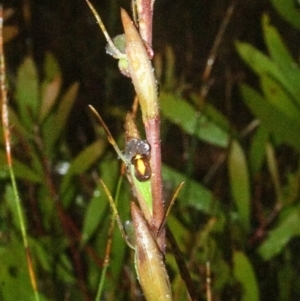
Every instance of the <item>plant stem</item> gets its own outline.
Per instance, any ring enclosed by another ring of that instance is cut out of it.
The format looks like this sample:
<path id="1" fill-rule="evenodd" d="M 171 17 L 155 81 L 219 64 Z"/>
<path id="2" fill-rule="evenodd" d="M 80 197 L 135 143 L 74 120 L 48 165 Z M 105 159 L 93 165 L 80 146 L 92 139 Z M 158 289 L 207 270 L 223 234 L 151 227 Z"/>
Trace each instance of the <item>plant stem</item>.
<path id="1" fill-rule="evenodd" d="M 154 0 L 137 0 L 136 3 L 138 16 L 139 26 L 139 31 L 142 38 L 145 42 L 147 42 L 150 47 L 152 46 L 152 30 L 153 10 Z"/>
<path id="2" fill-rule="evenodd" d="M 157 232 L 161 224 L 164 217 L 164 209 L 163 190 L 161 166 L 161 154 L 160 131 L 160 116 L 156 116 L 155 118 L 148 119 L 145 124 L 145 128 L 147 140 L 151 146 L 151 154 L 150 165 L 152 172 L 151 182 L 151 186 L 153 201 L 153 217 L 152 221 L 155 232 Z M 165 246 L 165 233 L 166 232 L 162 231 L 159 236 L 157 241 L 160 248 L 162 252 L 164 252 Z"/>

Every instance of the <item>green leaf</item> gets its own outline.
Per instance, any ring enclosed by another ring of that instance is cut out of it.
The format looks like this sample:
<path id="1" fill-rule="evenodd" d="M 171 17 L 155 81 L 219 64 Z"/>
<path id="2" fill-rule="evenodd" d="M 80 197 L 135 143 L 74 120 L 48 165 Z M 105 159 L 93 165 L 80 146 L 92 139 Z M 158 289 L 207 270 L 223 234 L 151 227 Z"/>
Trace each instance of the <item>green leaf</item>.
<path id="1" fill-rule="evenodd" d="M 28 164 L 26 165 L 16 159 L 13 158 L 13 170 L 16 178 L 18 178 L 32 182 L 37 183 L 41 183 L 42 179 L 39 174 L 38 174 L 29 167 Z M 9 172 L 7 162 L 6 155 L 4 151 L 0 150 L 0 178 L 9 178 Z"/>
<path id="2" fill-rule="evenodd" d="M 52 54 L 48 53 L 45 55 L 44 70 L 45 76 L 42 85 L 42 100 L 40 109 L 39 114 L 39 119 L 41 123 L 45 117 L 47 117 L 56 101 L 62 84 L 61 72 L 57 61 Z"/>
<path id="3" fill-rule="evenodd" d="M 298 279 L 297 272 L 297 268 L 294 264 L 294 260 L 290 257 L 291 250 L 286 249 L 283 255 L 282 261 L 281 261 L 280 265 L 280 269 L 278 269 L 278 290 L 280 294 L 279 298 L 278 299 L 279 301 L 292 300 L 293 298 L 293 291 L 294 291 L 293 287 L 299 287 L 299 285 L 295 284 L 295 279 Z"/>
<path id="4" fill-rule="evenodd" d="M 176 88 L 174 87 L 177 80 L 175 77 L 176 75 L 175 71 L 176 61 L 174 52 L 172 48 L 168 45 L 166 45 L 165 52 L 165 80 L 162 88 L 167 91 L 175 90 Z M 160 81 L 160 76 L 158 76 L 158 80 Z M 159 68 L 155 68 L 157 72 L 157 70 Z"/>
<path id="5" fill-rule="evenodd" d="M 70 167 L 67 173 L 64 177 L 62 182 L 61 189 L 62 192 L 66 190 L 71 180 L 74 175 L 78 175 L 88 170 L 91 166 L 95 164 L 101 155 L 103 154 L 106 143 L 102 140 L 97 140 L 82 151 L 77 156 L 71 163 Z"/>
<path id="6" fill-rule="evenodd" d="M 22 226 L 20 224 L 20 220 L 19 218 L 17 204 L 18 200 L 16 200 L 15 194 L 13 189 L 11 185 L 9 184 L 8 183 L 5 187 L 5 192 L 4 196 L 5 202 L 10 212 L 12 226 L 13 224 L 17 230 L 18 228 L 18 231 L 21 231 Z M 24 215 L 24 221 L 26 217 Z M 26 220 L 25 223 L 26 225 Z"/>
<path id="7" fill-rule="evenodd" d="M 262 167 L 264 160 L 266 156 L 266 143 L 268 142 L 269 138 L 269 133 L 265 128 L 263 125 L 260 125 L 256 131 L 252 139 L 252 143 L 251 143 L 249 159 L 250 164 L 251 172 L 254 175 L 260 171 Z"/>
<path id="8" fill-rule="evenodd" d="M 299 69 L 294 67 L 298 66 L 297 65 L 293 58 L 290 54 L 288 50 L 283 42 L 281 37 L 279 33 L 275 27 L 271 25 L 269 16 L 265 14 L 264 13 L 262 20 L 262 24 L 264 33 L 265 41 L 267 45 L 270 55 L 273 60 L 281 68 L 285 70 L 290 70 L 290 72 L 294 72 L 292 71 L 297 69 L 299 74 Z"/>
<path id="9" fill-rule="evenodd" d="M 278 163 L 276 159 L 275 151 L 273 146 L 269 141 L 266 145 L 266 154 L 268 169 L 274 188 L 276 196 L 277 201 L 281 202 L 282 199 L 281 182 L 278 167 Z"/>
<path id="10" fill-rule="evenodd" d="M 277 11 L 281 16 L 281 17 L 287 21 L 296 28 L 300 30 L 300 13 L 298 8 L 297 10 L 297 5 L 295 1 L 293 0 L 271 0 L 271 2 Z"/>
<path id="11" fill-rule="evenodd" d="M 37 71 L 33 59 L 30 57 L 26 57 L 18 70 L 17 76 L 16 93 L 16 98 L 18 106 L 22 121 L 26 126 L 27 128 L 32 129 L 33 125 L 33 121 L 37 117 L 39 105 L 39 81 Z"/>
<path id="12" fill-rule="evenodd" d="M 198 210 L 208 214 L 214 214 L 218 208 L 217 202 L 212 193 L 205 187 L 199 183 L 193 180 L 188 179 L 187 183 L 187 177 L 183 174 L 163 164 L 162 172 L 163 170 L 163 177 L 164 181 L 170 181 L 175 187 L 182 182 L 186 182 L 179 194 L 178 197 L 182 204 L 194 207 Z"/>
<path id="13" fill-rule="evenodd" d="M 238 52 L 241 57 L 248 65 L 251 69 L 259 75 L 264 74 L 268 74 L 273 77 L 280 81 L 280 82 L 285 81 L 283 76 L 282 76 L 278 67 L 267 55 L 258 50 L 253 46 L 251 44 L 240 42 L 236 42 L 236 47 Z"/>
<path id="14" fill-rule="evenodd" d="M 15 131 L 18 132 L 18 136 L 19 135 L 26 138 L 27 139 L 29 139 L 33 137 L 32 132 L 27 129 L 22 121 L 20 117 L 13 108 L 9 107 L 8 110 L 9 114 L 9 118 L 10 122 L 13 126 Z"/>
<path id="15" fill-rule="evenodd" d="M 264 93 L 266 100 L 271 104 L 277 109 L 288 117 L 296 120 L 299 119 L 300 114 L 300 110 L 299 107 L 295 106 L 293 100 L 279 84 L 274 80 L 270 77 L 266 75 L 263 75 L 260 77 L 262 89 Z"/>
<path id="16" fill-rule="evenodd" d="M 291 207 L 287 213 L 284 211 L 276 228 L 270 231 L 267 238 L 260 247 L 258 251 L 261 256 L 262 256 L 264 260 L 268 260 L 282 252 L 283 250 L 292 238 L 300 235 L 300 224 L 299 222 L 300 218 L 299 211 L 299 207 Z"/>
<path id="17" fill-rule="evenodd" d="M 282 73 L 290 82 L 291 86 L 296 88 L 299 86 L 300 76 L 300 71 L 299 66 L 293 58 L 286 47 L 281 38 L 278 32 L 275 27 L 270 24 L 269 16 L 264 15 L 262 21 L 263 19 L 263 28 L 265 37 L 265 41 L 272 59 L 276 64 L 282 72 Z M 298 102 L 298 106 L 300 102 L 298 98 L 299 94 L 299 89 L 297 89 L 298 94 L 293 94 L 293 96 Z"/>
<path id="18" fill-rule="evenodd" d="M 115 229 L 113 236 L 112 247 L 112 251 L 111 258 L 114 260 L 111 260 L 109 269 L 110 269 L 112 276 L 107 278 L 111 278 L 109 281 L 109 285 L 106 286 L 108 290 L 112 285 L 114 288 L 117 296 L 119 296 L 119 292 L 116 288 L 116 284 L 122 282 L 124 267 L 123 263 L 126 255 L 128 256 L 128 248 L 123 238 L 120 233 L 119 229 Z M 132 196 L 128 193 L 121 192 L 120 199 L 118 203 L 118 209 L 120 213 L 124 219 L 130 219 L 130 199 Z M 114 298 L 110 300 L 115 300 Z"/>
<path id="19" fill-rule="evenodd" d="M 62 97 L 56 112 L 49 116 L 49 117 L 43 126 L 42 131 L 43 129 L 43 137 L 48 137 L 44 141 L 47 152 L 50 158 L 53 156 L 53 149 L 59 138 L 64 131 L 70 113 L 76 98 L 79 86 L 79 83 L 74 83 L 66 92 Z"/>
<path id="20" fill-rule="evenodd" d="M 13 126 L 14 130 L 17 134 L 12 137 L 13 138 L 18 137 L 22 137 L 22 146 L 25 143 L 26 154 L 29 154 L 30 160 L 26 163 L 27 167 L 25 168 L 21 162 L 14 158 L 13 159 L 13 166 L 16 177 L 18 177 L 34 182 L 41 182 L 43 178 L 44 173 L 44 169 L 41 162 L 40 157 L 37 153 L 37 150 L 33 142 L 34 138 L 34 133 L 30 130 L 26 129 L 20 118 L 12 108 L 9 108 L 9 116 L 10 122 Z M 14 138 L 12 142 L 14 145 Z M 35 175 L 31 174 L 34 173 Z"/>
<path id="21" fill-rule="evenodd" d="M 52 255 L 54 255 L 50 253 L 48 248 L 51 244 L 50 237 L 44 238 L 39 237 L 38 239 L 33 238 L 29 236 L 29 242 L 30 246 L 31 254 L 34 254 L 35 259 L 44 270 L 50 273 L 51 273 L 52 269 Z"/>
<path id="22" fill-rule="evenodd" d="M 246 43 L 237 42 L 236 47 L 239 54 L 242 58 L 254 72 L 255 72 L 260 76 L 266 74 L 281 84 L 283 88 L 287 90 L 287 91 L 291 96 L 295 102 L 299 101 L 300 87 L 299 83 L 295 81 L 293 77 L 286 74 L 283 71 L 277 63 L 273 61 L 266 55 L 251 45 Z"/>
<path id="23" fill-rule="evenodd" d="M 81 242 L 81 246 L 82 248 L 95 232 L 100 223 L 103 219 L 103 215 L 105 212 L 106 207 L 107 209 L 107 202 L 104 198 L 102 191 L 97 187 L 94 192 L 93 198 L 91 199 L 89 203 L 85 214 L 84 217 L 82 233 Z"/>
<path id="24" fill-rule="evenodd" d="M 61 71 L 58 63 L 54 56 L 50 53 L 46 53 L 44 63 L 45 79 L 47 82 L 51 82 L 54 78 L 61 74 Z"/>
<path id="25" fill-rule="evenodd" d="M 182 127 L 184 131 L 191 135 L 195 135 L 199 139 L 217 146 L 220 147 L 227 147 L 229 140 L 229 136 L 228 132 L 224 130 L 224 128 L 220 127 L 209 119 L 204 113 L 199 113 L 189 104 L 185 100 L 170 93 L 161 93 L 160 98 L 160 102 L 162 114 L 168 119 L 172 122 Z"/>
<path id="26" fill-rule="evenodd" d="M 209 104 L 205 104 L 204 114 L 208 117 L 208 119 L 212 121 L 214 123 L 226 133 L 230 133 L 231 129 L 231 125 L 228 119 L 218 110 L 212 105 L 208 103 Z M 226 147 L 228 146 L 229 142 L 229 140 L 228 139 Z"/>
<path id="27" fill-rule="evenodd" d="M 251 198 L 250 191 L 249 175 L 247 163 L 245 155 L 243 150 L 237 141 L 233 140 L 229 151 L 228 158 L 228 165 L 230 182 L 230 186 L 233 199 L 234 199 L 241 223 L 243 226 L 245 231 L 248 232 L 250 228 L 250 202 Z"/>
<path id="28" fill-rule="evenodd" d="M 71 110 L 75 101 L 79 87 L 79 83 L 77 82 L 72 84 L 62 97 L 60 104 L 57 111 L 58 111 L 55 126 L 56 131 L 60 133 L 65 127 L 68 118 Z"/>
<path id="29" fill-rule="evenodd" d="M 62 84 L 62 80 L 60 75 L 56 75 L 51 82 L 45 82 L 43 83 L 42 94 L 42 101 L 40 111 L 39 118 L 40 124 L 47 117 L 54 105 L 57 99 Z"/>
<path id="30" fill-rule="evenodd" d="M 74 274 L 73 269 L 72 263 L 70 258 L 67 254 L 67 252 L 61 252 L 57 260 L 59 263 L 56 267 L 57 271 L 56 269 L 58 279 L 62 280 L 63 281 L 67 284 L 75 284 L 76 282 Z M 70 297 L 70 298 L 74 299 L 71 297 Z M 73 292 L 74 294 L 74 289 Z"/>
<path id="31" fill-rule="evenodd" d="M 18 242 L 16 238 L 13 238 L 9 245 L 3 246 L 1 243 L 0 252 L 0 279 L 1 287 L 0 294 L 2 300 L 16 300 L 29 301 L 35 300 L 34 295 L 33 289 L 30 283 L 28 269 L 26 262 L 25 252 L 24 245 Z"/>
<path id="32" fill-rule="evenodd" d="M 246 255 L 246 254 L 240 251 L 234 251 L 233 256 L 233 273 L 235 278 L 241 283 L 242 287 L 242 297 L 241 301 L 259 301 L 260 299 L 259 294 L 259 290 L 257 280 L 252 266 L 250 261 Z"/>
<path id="33" fill-rule="evenodd" d="M 300 122 L 289 118 L 284 114 L 277 110 L 273 105 L 269 103 L 254 89 L 247 85 L 243 84 L 240 88 L 244 99 L 246 104 L 256 117 L 261 120 L 264 127 L 278 139 L 282 143 L 286 143 L 300 150 L 300 141 L 299 136 L 300 126 Z"/>
<path id="34" fill-rule="evenodd" d="M 220 111 L 214 106 L 208 102 L 204 102 L 202 99 L 203 103 L 201 108 L 203 109 L 203 113 L 210 121 L 214 123 L 220 128 L 227 133 L 229 133 L 232 131 L 230 122 L 228 118 Z M 196 106 L 200 105 L 199 104 L 199 94 L 195 93 L 190 94 L 189 96 L 192 102 Z"/>

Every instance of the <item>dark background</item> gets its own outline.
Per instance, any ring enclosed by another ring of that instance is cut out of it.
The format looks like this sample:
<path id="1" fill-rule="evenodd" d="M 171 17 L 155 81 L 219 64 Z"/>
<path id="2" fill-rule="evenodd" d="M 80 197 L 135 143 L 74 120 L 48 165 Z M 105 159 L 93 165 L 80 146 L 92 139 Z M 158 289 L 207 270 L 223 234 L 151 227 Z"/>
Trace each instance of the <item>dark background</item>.
<path id="1" fill-rule="evenodd" d="M 11 89 L 13 89 L 16 71 L 25 55 L 31 54 L 39 67 L 41 79 L 43 59 L 46 52 L 53 53 L 62 70 L 65 88 L 75 81 L 80 81 L 80 91 L 69 122 L 68 131 L 68 139 L 74 152 L 88 142 L 93 141 L 91 125 L 87 121 L 87 105 L 92 104 L 105 115 L 109 108 L 116 107 L 124 111 L 129 111 L 134 94 L 130 80 L 120 74 L 115 60 L 105 53 L 105 39 L 87 5 L 84 0 L 44 0 L 34 1 L 25 0 L 21 1 L 5 1 L 4 7 L 14 9 L 14 14 L 5 24 L 19 26 L 19 34 L 5 46 L 8 74 Z M 188 97 L 191 91 L 198 93 L 202 83 L 202 75 L 207 62 L 208 55 L 227 10 L 233 2 L 221 0 L 156 0 L 154 8 L 153 48 L 156 54 L 164 55 L 166 46 L 171 46 L 175 54 L 175 76 Z M 234 127 L 241 131 L 248 123 L 252 117 L 244 106 L 237 88 L 238 83 L 246 81 L 255 87 L 257 79 L 237 55 L 234 45 L 236 40 L 247 41 L 257 48 L 266 51 L 263 40 L 261 24 L 261 15 L 267 12 L 283 38 L 295 56 L 299 56 L 299 42 L 296 31 L 279 17 L 268 0 L 244 1 L 235 0 L 235 9 L 217 52 L 217 58 L 210 78 L 212 83 L 206 100 L 212 103 L 228 117 Z M 119 6 L 130 11 L 130 1 L 96 1 L 92 2 L 104 21 L 112 37 L 122 32 L 119 14 Z M 118 133 L 123 127 L 121 120 L 105 116 L 112 133 Z M 167 146 L 163 148 L 163 157 L 174 162 Z"/>

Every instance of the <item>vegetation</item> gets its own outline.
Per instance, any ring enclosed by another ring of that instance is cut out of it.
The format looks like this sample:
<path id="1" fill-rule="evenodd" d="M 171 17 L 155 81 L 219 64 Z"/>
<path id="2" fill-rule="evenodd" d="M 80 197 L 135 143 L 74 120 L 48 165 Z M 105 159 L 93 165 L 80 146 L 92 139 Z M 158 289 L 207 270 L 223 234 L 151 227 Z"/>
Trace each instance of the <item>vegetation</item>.
<path id="1" fill-rule="evenodd" d="M 73 81 L 52 53 L 43 53 L 43 59 L 38 58 L 30 48 L 14 72 L 10 67 L 13 42 L 20 33 L 20 27 L 8 23 L 14 12 L 4 6 L 4 48 L 5 70 L 2 62 L 1 81 L 7 85 L 8 97 L 2 84 L 1 92 L 2 130 L 0 154 L 1 197 L 0 220 L 0 300 L 145 300 L 171 300 L 162 296 L 170 281 L 173 300 L 241 300 L 245 301 L 272 300 L 296 300 L 300 298 L 299 269 L 300 199 L 299 139 L 300 123 L 300 69 L 297 55 L 274 20 L 284 23 L 283 27 L 300 34 L 300 14 L 293 1 L 270 0 L 273 10 L 261 12 L 261 24 L 259 31 L 263 36 L 263 47 L 236 38 L 231 48 L 242 59 L 238 63 L 247 75 L 236 86 L 231 117 L 214 98 L 213 70 L 222 51 L 222 43 L 238 8 L 234 0 L 226 9 L 205 66 L 200 84 L 188 81 L 188 76 L 178 75 L 176 52 L 175 47 L 168 46 L 156 52 L 152 61 L 160 85 L 158 94 L 151 65 L 151 37 L 145 33 L 146 47 L 138 36 L 140 50 L 129 51 L 128 35 L 136 40 L 133 24 L 123 9 L 122 18 L 127 43 L 117 56 L 130 64 L 121 66 L 124 73 L 130 76 L 125 85 L 132 81 L 140 102 L 134 101 L 131 93 L 124 93 L 123 82 L 114 92 L 117 75 L 111 72 L 115 65 L 106 69 L 105 81 L 106 89 L 99 99 L 104 104 L 98 105 L 82 96 L 86 81 Z M 151 144 L 151 156 L 143 152 L 141 158 L 128 153 L 128 143 L 132 137 Z M 139 78 L 135 78 L 133 62 L 143 56 L 142 62 L 146 61 L 150 79 L 144 85 Z M 138 169 L 139 158 L 157 174 L 162 172 L 163 186 L 158 177 L 148 177 L 147 172 Z M 162 141 L 162 167 L 159 160 L 154 162 L 154 143 Z M 157 280 L 147 273 L 155 264 L 143 260 L 157 256 Z M 123 237 L 115 222 L 116 212 L 115 203 L 126 233 Z M 157 200 L 162 192 L 166 209 L 156 211 Z M 84 131 L 72 123 L 74 116 L 84 119 Z M 113 95 L 119 95 L 120 99 L 128 98 L 126 105 L 111 101 Z M 141 253 L 140 237 L 147 241 L 146 255 Z M 92 102 L 102 117 L 97 117 L 87 106 Z M 82 7 L 87 15 L 93 16 L 84 2 Z M 24 23 L 29 24 L 32 18 L 24 13 Z M 164 210 L 168 209 L 170 205 L 164 230 Z M 111 16 L 119 16 L 119 9 L 112 9 Z M 126 151 L 117 154 L 110 144 L 116 147 Z M 142 212 L 130 203 L 135 199 Z M 139 182 L 137 171 L 146 177 Z M 31 8 L 29 4 L 23 4 L 24 11 Z M 137 1 L 137 15 L 142 2 Z M 153 125 L 158 120 L 160 131 Z"/>

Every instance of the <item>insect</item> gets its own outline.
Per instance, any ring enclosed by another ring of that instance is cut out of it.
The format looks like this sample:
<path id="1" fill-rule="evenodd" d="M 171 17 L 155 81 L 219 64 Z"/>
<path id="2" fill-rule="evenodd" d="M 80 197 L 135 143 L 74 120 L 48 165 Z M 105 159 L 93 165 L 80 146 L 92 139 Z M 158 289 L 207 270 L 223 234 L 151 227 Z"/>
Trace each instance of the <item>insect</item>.
<path id="1" fill-rule="evenodd" d="M 104 129 L 106 133 L 108 140 L 115 150 L 119 157 L 124 163 L 127 169 L 127 175 L 129 180 L 132 184 L 133 191 L 139 203 L 141 209 L 147 221 L 151 220 L 153 214 L 152 201 L 151 188 L 151 184 L 149 180 L 151 176 L 151 172 L 149 160 L 150 156 L 150 147 L 149 143 L 145 140 L 134 138 L 129 138 L 126 144 L 125 151 L 123 152 L 120 150 L 116 142 L 110 132 L 108 128 L 103 120 L 96 110 L 90 105 L 88 106 L 95 115 Z M 129 137 L 136 136 L 131 134 L 130 133 Z"/>
<path id="2" fill-rule="evenodd" d="M 142 182 L 149 180 L 151 176 L 151 170 L 149 161 L 150 157 L 150 151 L 151 149 L 149 143 L 145 140 L 134 138 L 130 138 L 126 143 L 124 152 L 121 152 L 110 132 L 108 128 L 101 117 L 95 109 L 89 104 L 89 107 L 95 115 L 103 127 L 107 135 L 109 141 L 114 148 L 117 153 L 126 166 L 130 174 L 131 165 L 134 166 L 134 174 L 137 179 Z"/>
<path id="3" fill-rule="evenodd" d="M 133 165 L 134 163 L 135 171 L 135 177 L 141 182 L 149 180 L 151 176 L 151 171 L 149 159 L 144 155 L 137 154 L 132 160 Z"/>
<path id="4" fill-rule="evenodd" d="M 131 138 L 126 144 L 124 155 L 134 166 L 135 173 L 135 177 L 140 181 L 143 182 L 149 180 L 151 176 L 151 171 L 149 159 L 150 159 L 150 147 L 149 143 L 145 140 L 138 139 L 136 138 Z"/>
<path id="5" fill-rule="evenodd" d="M 152 173 L 150 168 L 151 150 L 149 143 L 135 135 L 128 135 L 126 128 L 126 134 L 127 140 L 124 152 L 120 150 L 106 125 L 94 108 L 90 106 L 90 108 L 95 114 L 106 132 L 108 140 L 127 167 L 127 175 L 137 201 L 138 201 L 139 207 L 133 201 L 131 204 L 131 212 L 135 233 L 135 239 L 133 243 L 128 240 L 112 197 L 102 180 L 100 180 L 103 187 L 107 195 L 122 234 L 128 244 L 135 252 L 135 264 L 137 275 L 145 296 L 148 301 L 156 300 L 168 301 L 172 300 L 169 278 L 165 268 L 164 257 L 157 243 L 158 238 L 164 231 L 166 218 L 175 199 L 183 183 L 179 185 L 162 219 L 158 228 L 153 226 L 153 188 L 151 185 L 156 178 L 151 178 Z M 93 7 L 88 0 L 86 0 L 94 14 L 109 44 L 105 50 L 119 60 L 119 66 L 121 72 L 131 76 L 138 97 L 142 112 L 143 121 L 148 120 L 149 116 L 156 116 L 158 111 L 156 84 L 152 66 L 148 56 L 152 57 L 146 43 L 146 51 L 143 42 L 140 37 L 130 18 L 124 10 L 121 10 L 121 14 L 125 33 L 128 38 L 127 43 L 124 35 L 121 35 L 112 40 L 109 36 L 100 18 Z M 133 68 L 135 62 L 142 62 L 142 68 Z M 126 48 L 126 53 L 124 50 L 124 44 Z"/>
<path id="6" fill-rule="evenodd" d="M 144 294 L 147 300 L 159 300 L 168 301 L 172 300 L 169 279 L 164 263 L 163 256 L 157 244 L 156 239 L 165 227 L 166 219 L 176 198 L 184 183 L 183 182 L 178 186 L 173 195 L 165 213 L 157 233 L 153 233 L 150 229 L 146 220 L 150 220 L 146 217 L 151 211 L 151 191 L 148 185 L 151 181 L 141 182 L 136 176 L 139 172 L 144 178 L 148 171 L 148 167 L 151 150 L 149 143 L 145 140 L 134 138 L 128 139 L 124 152 L 121 152 L 116 143 L 109 130 L 101 117 L 92 106 L 89 106 L 99 120 L 107 135 L 108 140 L 112 145 L 119 156 L 124 162 L 129 170 L 134 168 L 135 172 L 135 176 L 133 180 L 133 185 L 138 193 L 137 199 L 139 202 L 141 210 L 136 206 L 134 202 L 131 203 L 131 213 L 133 221 L 134 231 L 134 240 L 130 239 L 125 231 L 117 209 L 112 196 L 103 181 L 100 179 L 101 184 L 105 191 L 122 235 L 125 241 L 130 248 L 134 250 L 135 254 L 135 267 L 139 281 L 143 289 Z M 185 271 L 185 276 L 184 280 L 192 292 L 192 281 L 186 282 L 191 277 L 187 277 L 188 271 L 183 261 L 179 262 L 177 257 L 175 257 L 176 261 L 183 267 L 180 271 L 183 275 Z M 146 201 L 149 210 L 145 210 L 140 200 L 142 199 Z M 172 245 L 177 245 L 174 238 L 170 240 L 170 234 L 168 236 Z M 150 290 L 149 283 L 152 283 Z M 176 253 L 181 253 L 178 249 Z M 166 233 L 170 233 L 169 229 Z M 142 188 L 146 185 L 146 188 Z"/>

